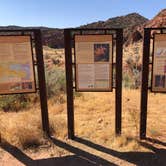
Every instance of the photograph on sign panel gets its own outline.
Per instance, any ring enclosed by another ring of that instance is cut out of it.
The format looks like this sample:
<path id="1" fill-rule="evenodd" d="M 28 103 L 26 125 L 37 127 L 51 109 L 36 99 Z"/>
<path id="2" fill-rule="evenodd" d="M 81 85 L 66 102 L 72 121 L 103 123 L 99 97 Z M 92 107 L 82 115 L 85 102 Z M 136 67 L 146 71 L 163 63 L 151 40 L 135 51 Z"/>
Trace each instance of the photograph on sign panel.
<path id="1" fill-rule="evenodd" d="M 11 83 L 10 86 L 10 90 L 12 91 L 21 90 L 22 88 L 20 83 Z"/>
<path id="2" fill-rule="evenodd" d="M 32 76 L 30 75 L 32 75 L 31 68 L 30 64 L 26 63 L 19 64 L 17 63 L 13 64 L 15 63 L 2 63 L 4 64 L 0 64 L 0 69 L 1 75 L 0 82 L 15 82 L 27 80 L 30 80 Z"/>
<path id="3" fill-rule="evenodd" d="M 105 43 L 96 43 L 98 44 L 94 44 L 94 62 L 109 62 L 109 44 Z"/>
<path id="4" fill-rule="evenodd" d="M 158 48 L 156 52 L 156 56 L 166 56 L 166 48 L 162 47 L 161 47 L 159 48 Z"/>
<path id="5" fill-rule="evenodd" d="M 165 86 L 165 75 L 155 75 L 155 87 L 162 88 L 166 87 Z"/>
<path id="6" fill-rule="evenodd" d="M 33 85 L 32 82 L 23 82 L 22 85 L 22 89 L 28 89 L 26 90 L 32 89 Z"/>

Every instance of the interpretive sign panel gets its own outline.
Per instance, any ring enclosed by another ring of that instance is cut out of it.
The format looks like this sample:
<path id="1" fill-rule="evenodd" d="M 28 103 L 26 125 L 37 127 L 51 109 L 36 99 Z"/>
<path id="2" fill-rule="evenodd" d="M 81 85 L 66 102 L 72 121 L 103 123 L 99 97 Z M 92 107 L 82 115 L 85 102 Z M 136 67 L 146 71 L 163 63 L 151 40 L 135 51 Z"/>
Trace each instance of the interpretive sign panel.
<path id="1" fill-rule="evenodd" d="M 166 34 L 155 34 L 154 39 L 154 45 L 153 62 L 153 72 L 152 79 L 152 91 L 155 92 L 166 92 Z"/>
<path id="2" fill-rule="evenodd" d="M 0 94 L 24 93 L 29 92 L 34 92 L 36 91 L 35 82 L 32 53 L 31 38 L 31 37 L 27 35 L 28 36 L 0 36 Z"/>
<path id="3" fill-rule="evenodd" d="M 112 35 L 75 35 L 75 48 L 76 68 L 76 90 L 79 91 L 112 91 L 112 64 L 113 58 L 112 57 L 113 52 L 113 48 L 112 44 L 113 42 Z"/>

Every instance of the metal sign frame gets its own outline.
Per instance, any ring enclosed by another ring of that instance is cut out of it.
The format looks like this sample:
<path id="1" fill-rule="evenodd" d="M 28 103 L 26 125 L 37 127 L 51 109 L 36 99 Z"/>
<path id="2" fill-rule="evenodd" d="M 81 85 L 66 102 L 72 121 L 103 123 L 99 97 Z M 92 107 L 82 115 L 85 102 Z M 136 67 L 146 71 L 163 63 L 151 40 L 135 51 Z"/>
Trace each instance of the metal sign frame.
<path id="1" fill-rule="evenodd" d="M 65 52 L 65 59 L 66 79 L 67 99 L 67 115 L 68 123 L 67 121 L 68 127 L 68 137 L 69 139 L 73 139 L 75 138 L 74 119 L 74 92 L 72 91 L 76 90 L 76 87 L 74 82 L 75 80 L 75 76 L 73 73 L 73 68 L 75 72 L 76 75 L 76 67 L 75 54 L 73 57 L 72 51 L 72 47 L 74 47 L 74 33 L 82 35 L 88 32 L 89 31 L 91 35 L 104 34 L 109 34 L 110 30 L 112 35 L 113 33 L 114 35 L 113 40 L 115 40 L 116 44 L 116 63 L 111 64 L 116 67 L 116 86 L 114 86 L 115 90 L 115 97 L 116 101 L 115 106 L 115 131 L 116 135 L 120 135 L 121 133 L 121 127 L 122 103 L 122 65 L 123 45 L 123 29 L 114 28 L 110 29 L 111 28 L 103 29 L 98 28 L 96 29 L 81 29 L 77 28 L 75 29 L 65 29 L 64 32 Z"/>
<path id="2" fill-rule="evenodd" d="M 0 36 L 25 36 L 27 35 L 31 37 L 31 45 L 32 47 L 34 43 L 36 57 L 34 57 L 33 49 L 31 50 L 32 52 L 32 56 L 33 70 L 34 74 L 35 88 L 35 92 L 29 92 L 17 93 L 7 94 L 10 95 L 17 94 L 34 93 L 38 91 L 39 91 L 40 101 L 41 110 L 42 124 L 43 132 L 48 136 L 50 135 L 49 128 L 48 110 L 47 99 L 46 87 L 45 78 L 44 62 L 43 57 L 43 53 L 42 40 L 41 33 L 40 29 L 26 29 L 14 30 L 4 29 L 0 29 Z M 37 69 L 38 80 L 37 78 L 36 80 L 35 71 L 35 65 Z M 38 87 L 35 87 L 37 86 L 38 84 Z"/>
<path id="3" fill-rule="evenodd" d="M 140 118 L 140 139 L 144 139 L 146 138 L 147 122 L 147 114 L 148 96 L 148 90 L 149 90 L 154 93 L 166 93 L 164 92 L 156 91 L 152 91 L 152 86 L 153 74 L 153 70 L 154 52 L 154 38 L 155 34 L 165 34 L 164 31 L 165 30 L 166 32 L 166 28 L 145 28 L 144 31 L 144 37 L 143 48 L 142 69 L 142 78 L 141 95 L 141 104 L 140 111 L 141 109 Z M 148 86 L 149 78 L 149 65 L 152 65 L 151 82 L 151 83 L 150 87 Z M 153 40 L 152 63 L 150 60 L 150 54 L 151 44 L 151 40 Z M 160 31 L 160 33 L 155 33 L 155 31 Z M 152 31 L 154 31 L 153 35 L 151 35 Z"/>

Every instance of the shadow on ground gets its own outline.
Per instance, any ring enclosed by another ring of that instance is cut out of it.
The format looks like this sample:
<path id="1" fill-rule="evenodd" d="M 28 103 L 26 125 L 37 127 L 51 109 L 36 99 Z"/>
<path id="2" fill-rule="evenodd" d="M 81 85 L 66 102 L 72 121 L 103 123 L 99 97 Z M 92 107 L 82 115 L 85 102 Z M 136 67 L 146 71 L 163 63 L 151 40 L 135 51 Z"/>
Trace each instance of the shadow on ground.
<path id="1" fill-rule="evenodd" d="M 133 164 L 135 164 L 139 166 L 165 166 L 166 164 L 166 149 L 159 149 L 155 147 L 150 144 L 144 142 L 140 142 L 140 144 L 146 148 L 147 148 L 153 151 L 154 152 L 120 152 L 113 150 L 107 148 L 97 144 L 95 144 L 87 140 L 77 137 L 76 136 L 75 141 L 76 141 L 80 143 L 84 144 L 99 151 L 106 153 L 124 160 L 129 162 Z M 165 143 L 160 141 L 148 138 L 149 141 L 157 143 L 161 145 L 165 146 Z"/>
<path id="2" fill-rule="evenodd" d="M 8 152 L 12 155 L 18 160 L 22 163 L 28 166 L 79 166 L 94 166 L 98 165 L 103 166 L 116 166 L 116 164 L 110 162 L 102 158 L 89 153 L 81 149 L 75 147 L 59 140 L 52 138 L 51 137 L 52 142 L 57 146 L 73 153 L 74 155 L 62 157 L 49 158 L 47 159 L 34 160 L 29 157 L 16 147 L 11 145 L 7 143 L 1 145 L 1 148 Z M 155 147 L 148 143 L 142 142 L 141 145 L 153 151 L 154 152 L 120 152 L 113 150 L 107 148 L 84 139 L 77 137 L 75 137 L 75 141 L 102 152 L 118 158 L 129 162 L 130 163 L 140 166 L 165 166 L 166 162 L 166 149 L 159 149 Z M 148 138 L 150 142 L 155 142 L 164 146 L 165 146 L 165 143 L 157 140 L 154 140 L 150 138 Z"/>
<path id="3" fill-rule="evenodd" d="M 1 149 L 2 148 L 13 156 L 22 163 L 27 166 L 94 166 L 98 165 L 105 166 L 116 166 L 115 164 L 108 162 L 108 161 L 89 153 L 78 148 L 76 148 L 70 145 L 58 140 L 53 139 L 54 144 L 62 148 L 75 154 L 76 155 L 62 157 L 58 157 L 45 159 L 35 160 L 32 159 L 21 151 L 21 150 L 14 146 L 7 143 L 1 145 Z"/>

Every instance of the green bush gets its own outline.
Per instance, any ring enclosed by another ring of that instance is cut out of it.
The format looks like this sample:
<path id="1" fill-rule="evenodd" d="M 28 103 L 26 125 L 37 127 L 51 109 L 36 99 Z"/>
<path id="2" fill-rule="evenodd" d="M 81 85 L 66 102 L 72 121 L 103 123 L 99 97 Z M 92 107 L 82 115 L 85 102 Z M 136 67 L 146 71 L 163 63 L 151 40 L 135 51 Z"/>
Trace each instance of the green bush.
<path id="1" fill-rule="evenodd" d="M 130 88 L 132 84 L 132 80 L 129 74 L 123 73 L 123 87 L 128 88 Z"/>
<path id="2" fill-rule="evenodd" d="M 6 112 L 11 111 L 19 111 L 21 109 L 27 108 L 29 106 L 32 99 L 33 98 L 34 100 L 34 96 L 33 95 L 21 94 L 18 94 L 14 95 L 8 95 L 0 96 L 0 109 Z"/>
<path id="3" fill-rule="evenodd" d="M 65 80 L 65 74 L 64 70 L 61 69 L 57 67 L 55 67 L 50 70 L 46 70 L 46 76 L 47 92 L 47 97 L 50 98 L 56 95 L 58 95 L 62 93 L 65 93 L 66 90 L 65 85 L 66 85 Z"/>

